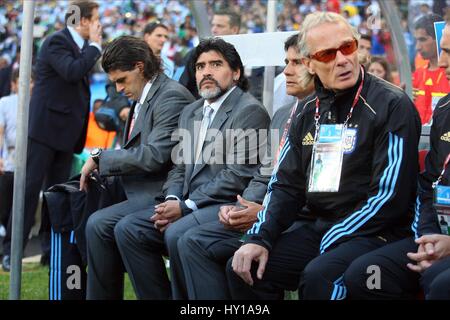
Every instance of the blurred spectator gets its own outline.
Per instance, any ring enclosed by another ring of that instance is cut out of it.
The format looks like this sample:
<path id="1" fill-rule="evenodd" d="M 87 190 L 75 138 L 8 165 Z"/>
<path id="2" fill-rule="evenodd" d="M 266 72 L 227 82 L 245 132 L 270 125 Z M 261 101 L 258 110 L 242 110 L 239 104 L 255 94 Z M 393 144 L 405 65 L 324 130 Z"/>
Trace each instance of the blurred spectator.
<path id="1" fill-rule="evenodd" d="M 299 9 L 300 13 L 306 16 L 308 14 L 316 11 L 316 7 L 315 6 L 312 2 L 312 0 L 305 0 L 299 7 Z"/>
<path id="2" fill-rule="evenodd" d="M 442 17 L 435 14 L 429 14 L 421 17 L 415 24 L 414 36 L 416 40 L 416 48 L 423 58 L 428 60 L 428 65 L 417 69 L 412 75 L 412 80 L 414 99 L 415 105 L 419 112 L 421 118 L 422 124 L 431 124 L 432 116 L 433 111 L 439 99 L 445 96 L 450 90 L 450 85 L 446 78 L 444 69 L 438 67 L 438 61 L 437 50 L 434 26 L 434 22 L 442 21 Z"/>
<path id="3" fill-rule="evenodd" d="M 352 7 L 347 6 L 347 9 L 344 9 L 342 13 L 342 14 L 353 27 L 357 27 L 361 24 L 362 20 L 360 15 L 357 13 L 357 9 L 355 7 L 351 6 Z M 355 8 L 355 10 L 350 10 L 350 8 Z"/>
<path id="4" fill-rule="evenodd" d="M 93 106 L 93 110 L 89 114 L 89 119 L 86 139 L 85 148 L 91 149 L 96 148 L 100 148 L 107 149 L 113 147 L 116 136 L 116 132 L 107 131 L 99 127 L 95 119 L 95 112 L 102 106 L 104 101 L 101 99 L 95 99 Z"/>
<path id="5" fill-rule="evenodd" d="M 382 45 L 384 49 L 385 56 L 388 63 L 393 64 L 395 63 L 395 57 L 392 44 L 391 34 L 389 30 L 389 28 L 386 22 L 387 21 L 382 20 L 381 23 L 381 28 L 378 32 L 377 36 L 379 41 Z"/>
<path id="6" fill-rule="evenodd" d="M 234 12 L 226 10 L 222 10 L 214 13 L 214 15 L 211 24 L 211 32 L 213 36 L 220 36 L 225 35 L 238 34 L 240 29 L 241 20 L 238 14 Z"/>
<path id="7" fill-rule="evenodd" d="M 16 121 L 18 98 L 18 83 L 19 73 L 18 70 L 13 73 L 11 80 L 11 94 L 0 99 L 0 227 L 2 232 L 0 236 L 4 237 L 6 233 L 6 227 L 8 223 L 12 207 L 14 162 L 13 160 L 15 143 Z M 8 155 L 8 150 L 10 151 Z"/>
<path id="8" fill-rule="evenodd" d="M 415 52 L 415 40 L 408 28 L 408 23 L 406 18 L 401 19 L 401 24 L 403 31 L 403 35 L 408 52 L 408 54 L 409 62 L 411 66 L 414 64 Z"/>
<path id="9" fill-rule="evenodd" d="M 327 11 L 336 13 L 340 13 L 340 1 L 338 0 L 327 0 L 326 3 L 326 7 Z"/>
<path id="10" fill-rule="evenodd" d="M 384 57 L 377 56 L 373 56 L 370 63 L 369 64 L 368 68 L 368 72 L 391 83 L 393 83 L 391 72 L 389 65 Z"/>
<path id="11" fill-rule="evenodd" d="M 369 35 L 365 35 L 363 34 L 359 40 L 358 52 L 359 58 L 360 63 L 366 67 L 367 68 L 370 63 L 371 59 L 371 53 L 372 47 L 371 38 Z"/>
<path id="12" fill-rule="evenodd" d="M 13 66 L 14 65 L 10 64 L 0 69 L 0 98 L 9 95 L 11 91 L 11 75 L 13 70 Z"/>
<path id="13" fill-rule="evenodd" d="M 372 49 L 371 54 L 374 55 L 378 55 L 380 56 L 385 54 L 385 51 L 384 46 L 382 40 L 379 35 L 379 33 L 382 31 L 377 29 L 375 31 L 374 29 L 371 37 L 372 39 Z"/>
<path id="14" fill-rule="evenodd" d="M 154 54 L 161 59 L 162 64 L 163 68 L 165 74 L 171 79 L 174 74 L 174 62 L 169 59 L 165 54 L 160 54 L 163 48 L 169 37 L 169 30 L 167 26 L 158 21 L 147 24 L 144 29 L 144 34 L 143 36 L 145 41 L 148 45 Z"/>
<path id="15" fill-rule="evenodd" d="M 14 181 L 15 159 L 16 135 L 17 108 L 18 104 L 19 70 L 15 69 L 11 76 L 11 94 L 0 99 L 0 228 L 2 228 L 2 236 L 6 236 L 7 234 L 11 234 L 11 213 L 13 201 L 13 189 Z M 9 272 L 9 258 L 7 255 L 2 262 L 2 267 L 5 272 Z M 34 76 L 32 73 L 30 84 L 30 91 L 32 91 L 34 83 Z"/>

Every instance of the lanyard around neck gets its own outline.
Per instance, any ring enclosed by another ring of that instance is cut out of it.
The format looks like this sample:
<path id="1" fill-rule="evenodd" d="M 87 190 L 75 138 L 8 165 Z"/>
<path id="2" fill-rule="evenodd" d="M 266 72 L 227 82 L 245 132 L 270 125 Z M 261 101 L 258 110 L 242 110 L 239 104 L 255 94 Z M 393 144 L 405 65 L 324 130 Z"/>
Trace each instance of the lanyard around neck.
<path id="1" fill-rule="evenodd" d="M 449 153 L 443 165 L 442 171 L 441 172 L 438 178 L 432 185 L 433 189 L 434 188 L 440 183 L 445 172 L 448 164 L 450 161 L 450 153 Z"/>
<path id="2" fill-rule="evenodd" d="M 361 67 L 361 71 L 362 75 L 360 84 L 357 91 L 353 101 L 352 105 L 344 123 L 344 128 L 346 128 L 348 123 L 348 122 L 352 116 L 353 111 L 358 101 L 360 93 L 361 93 L 364 81 L 364 76 L 365 76 L 363 67 Z M 319 130 L 320 128 L 320 124 L 319 122 L 321 115 L 319 111 L 320 101 L 318 97 L 317 98 L 316 103 L 315 115 L 314 117 L 316 130 L 315 135 L 315 140 L 317 139 Z"/>

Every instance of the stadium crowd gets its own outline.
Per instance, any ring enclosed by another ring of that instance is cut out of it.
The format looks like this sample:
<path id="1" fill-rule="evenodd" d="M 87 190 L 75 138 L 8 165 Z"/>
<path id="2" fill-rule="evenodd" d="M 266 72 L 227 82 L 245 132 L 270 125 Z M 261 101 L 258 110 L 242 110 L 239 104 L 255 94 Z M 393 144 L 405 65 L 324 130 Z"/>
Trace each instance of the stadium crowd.
<path id="1" fill-rule="evenodd" d="M 109 0 L 100 1 L 78 0 L 72 1 L 38 1 L 35 14 L 25 196 L 24 246 L 33 225 L 41 191 L 45 191 L 41 222 L 42 264 L 49 264 L 49 299 L 122 299 L 124 273 L 128 273 L 138 299 L 283 299 L 285 291 L 298 291 L 299 299 L 414 299 L 422 293 L 426 299 L 450 299 L 450 169 L 450 109 L 450 15 L 446 1 L 399 1 L 398 6 L 412 74 L 413 98 L 407 97 L 396 66 L 392 35 L 377 1 L 325 0 L 289 0 L 277 2 L 277 31 L 297 31 L 284 42 L 285 66 L 278 72 L 273 115 L 261 104 L 261 68 L 247 70 L 234 46 L 219 36 L 266 32 L 267 0 L 204 0 L 211 23 L 211 38 L 200 39 L 188 0 L 125 1 Z M 15 161 L 15 137 L 22 14 L 22 2 L 0 0 L 0 234 L 3 238 L 2 269 L 9 272 L 11 266 L 11 204 Z M 83 271 L 83 286 L 79 291 L 66 289 L 66 266 L 79 263 Z M 90 82 L 101 73 L 106 80 L 107 96 L 91 105 Z M 422 126 L 431 128 L 426 158 L 420 156 L 419 143 Z M 384 276 L 369 287 L 369 266 L 378 265 Z M 70 23 L 69 3 L 80 7 L 81 20 L 75 24 Z M 72 180 L 74 153 L 86 155 Z M 435 32 L 441 22 L 441 33 Z"/>

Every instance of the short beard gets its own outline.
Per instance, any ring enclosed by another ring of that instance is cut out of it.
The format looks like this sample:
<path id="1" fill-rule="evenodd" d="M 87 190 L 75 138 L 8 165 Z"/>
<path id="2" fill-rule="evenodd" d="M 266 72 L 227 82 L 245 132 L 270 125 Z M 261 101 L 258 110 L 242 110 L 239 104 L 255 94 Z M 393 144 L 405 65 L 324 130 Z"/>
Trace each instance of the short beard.
<path id="1" fill-rule="evenodd" d="M 222 96 L 225 92 L 220 87 L 216 86 L 216 87 L 212 89 L 208 89 L 200 90 L 199 93 L 201 97 L 207 100 L 216 100 Z"/>

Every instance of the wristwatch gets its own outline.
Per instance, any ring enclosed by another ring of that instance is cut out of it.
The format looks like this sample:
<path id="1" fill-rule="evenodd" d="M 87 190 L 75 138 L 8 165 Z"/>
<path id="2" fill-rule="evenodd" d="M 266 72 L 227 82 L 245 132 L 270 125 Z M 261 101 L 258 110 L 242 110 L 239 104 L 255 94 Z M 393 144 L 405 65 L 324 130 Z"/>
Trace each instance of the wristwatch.
<path id="1" fill-rule="evenodd" d="M 99 165 L 100 156 L 102 152 L 102 149 L 100 148 L 95 148 L 91 150 L 90 155 L 94 162 L 98 165 Z"/>

